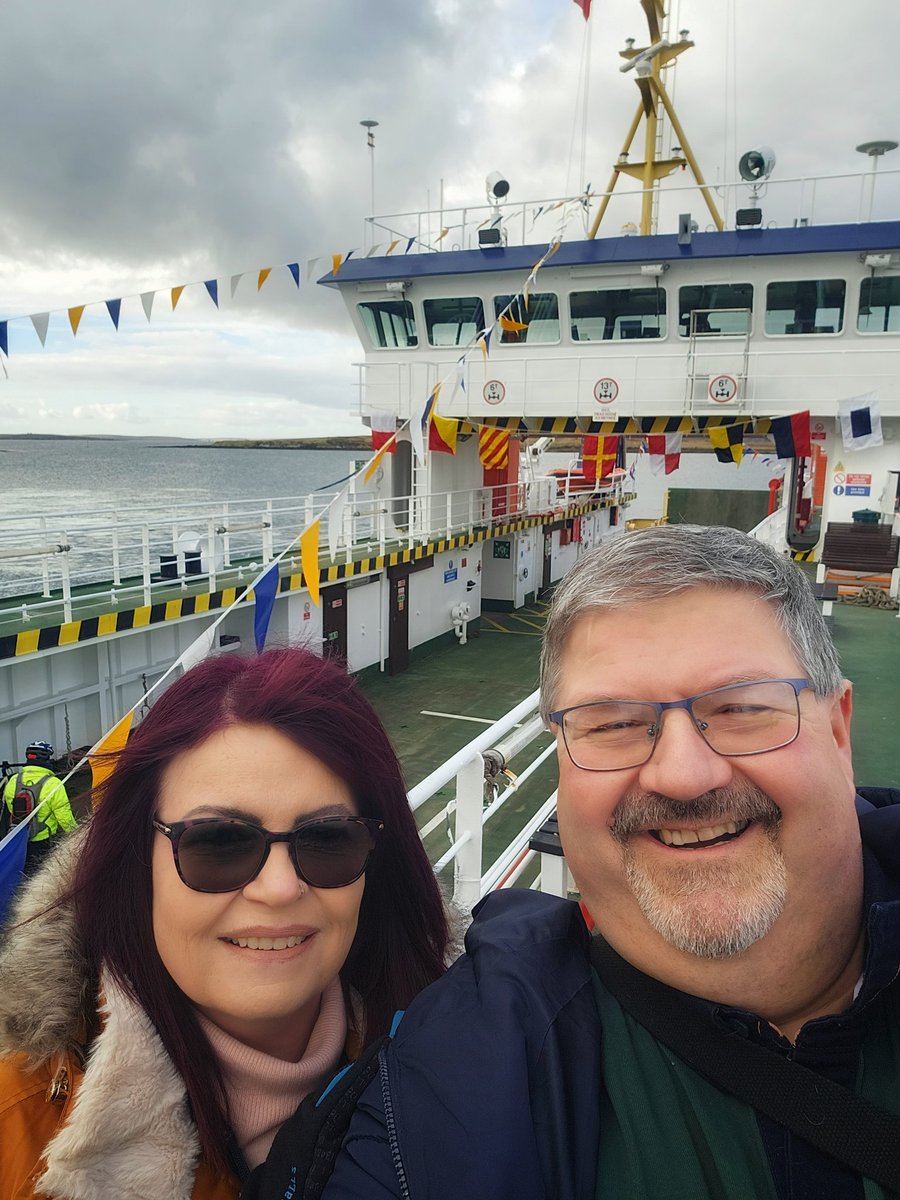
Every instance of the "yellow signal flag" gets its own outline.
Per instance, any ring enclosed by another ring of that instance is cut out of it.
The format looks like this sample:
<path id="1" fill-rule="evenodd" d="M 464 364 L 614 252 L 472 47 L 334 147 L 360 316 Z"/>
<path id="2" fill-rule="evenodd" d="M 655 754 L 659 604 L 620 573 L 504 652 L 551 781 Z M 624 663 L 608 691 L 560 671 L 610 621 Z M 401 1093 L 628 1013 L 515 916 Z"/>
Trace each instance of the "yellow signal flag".
<path id="1" fill-rule="evenodd" d="M 171 288 L 171 298 L 172 310 L 174 311 L 180 299 L 182 293 L 186 284 Z"/>
<path id="2" fill-rule="evenodd" d="M 115 767 L 115 756 L 126 745 L 134 717 L 133 709 L 115 725 L 96 746 L 91 754 L 90 765 L 95 806 L 98 801 L 97 792 L 111 775 Z M 95 756 L 99 756 L 99 760 L 95 760 Z"/>
<path id="3" fill-rule="evenodd" d="M 68 308 L 68 316 L 73 335 L 76 335 L 85 307 L 84 305 Z"/>
<path id="4" fill-rule="evenodd" d="M 319 555 L 320 519 L 316 519 L 302 534 L 300 538 L 301 565 L 305 583 L 314 604 L 318 607 L 320 603 L 319 572 Z"/>
<path id="5" fill-rule="evenodd" d="M 500 315 L 498 319 L 501 329 L 507 332 L 520 332 L 528 329 L 528 325 L 517 321 L 503 315 Z"/>
<path id="6" fill-rule="evenodd" d="M 333 269 L 332 274 L 336 275 L 343 261 L 343 254 L 332 254 Z"/>
<path id="7" fill-rule="evenodd" d="M 267 279 L 271 272 L 271 268 L 264 268 L 259 271 L 258 275 L 257 290 L 260 290 Z"/>
<path id="8" fill-rule="evenodd" d="M 390 255 L 397 246 L 399 245 L 400 239 L 396 239 L 391 242 L 386 251 L 386 256 Z"/>
<path id="9" fill-rule="evenodd" d="M 385 455 L 395 449 L 396 435 L 394 435 L 380 448 L 369 464 L 363 476 L 363 481 L 367 483 L 374 474 Z"/>

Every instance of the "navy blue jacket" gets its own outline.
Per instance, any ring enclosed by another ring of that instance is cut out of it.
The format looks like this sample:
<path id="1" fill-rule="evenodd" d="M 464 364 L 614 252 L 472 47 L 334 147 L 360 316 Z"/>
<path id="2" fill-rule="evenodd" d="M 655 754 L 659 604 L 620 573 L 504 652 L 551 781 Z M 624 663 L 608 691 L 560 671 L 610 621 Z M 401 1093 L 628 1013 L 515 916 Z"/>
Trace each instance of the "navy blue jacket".
<path id="1" fill-rule="evenodd" d="M 483 1200 L 593 1200 L 600 1135 L 601 1029 L 594 1000 L 584 924 L 575 904 L 525 891 L 492 894 L 480 904 L 466 939 L 467 954 L 413 1003 L 382 1055 L 379 1074 L 362 1098 L 331 1180 L 324 1200 Z M 807 1065 L 852 1087 L 867 1002 L 896 975 L 900 961 L 900 792 L 865 788 L 857 803 L 864 846 L 868 944 L 864 987 L 848 1013 L 808 1023 L 797 1042 Z M 773 1123 L 759 1119 L 778 1194 L 786 1200 L 863 1200 L 862 1181 Z M 708 1004 L 710 1020 L 747 1018 L 761 1036 L 784 1041 L 752 1016 Z"/>

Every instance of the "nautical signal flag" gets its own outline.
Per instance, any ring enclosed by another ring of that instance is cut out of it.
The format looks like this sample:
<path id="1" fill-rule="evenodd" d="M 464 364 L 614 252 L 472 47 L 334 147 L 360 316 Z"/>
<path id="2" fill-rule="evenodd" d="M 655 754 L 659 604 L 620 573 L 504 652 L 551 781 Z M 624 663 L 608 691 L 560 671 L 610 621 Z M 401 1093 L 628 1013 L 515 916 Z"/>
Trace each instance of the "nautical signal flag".
<path id="1" fill-rule="evenodd" d="M 775 442 L 776 456 L 781 459 L 804 457 L 811 457 L 810 418 L 809 410 L 785 417 L 771 418 L 770 430 Z"/>
<path id="2" fill-rule="evenodd" d="M 591 0 L 573 0 L 582 10 L 585 20 L 588 20 L 590 15 Z"/>
<path id="3" fill-rule="evenodd" d="M 28 841 L 28 825 L 23 823 L 14 827 L 0 842 L 0 924 L 5 922 L 10 902 L 20 883 L 24 866 Z"/>
<path id="4" fill-rule="evenodd" d="M 650 470 L 655 475 L 670 474 L 677 470 L 680 464 L 683 435 L 679 433 L 670 434 L 648 435 L 647 440 L 648 451 L 650 456 Z"/>
<path id="5" fill-rule="evenodd" d="M 370 418 L 373 450 L 379 450 L 387 444 L 387 452 L 394 453 L 396 449 L 396 441 L 394 437 L 396 430 L 396 416 L 394 412 L 383 410 L 372 410 Z"/>
<path id="6" fill-rule="evenodd" d="M 254 618 L 254 636 L 257 654 L 262 653 L 265 643 L 269 624 L 279 586 L 279 565 L 276 560 L 264 575 L 256 581 L 253 590 L 255 603 Z"/>
<path id="7" fill-rule="evenodd" d="M 582 467 L 585 477 L 593 483 L 598 479 L 609 476 L 618 464 L 621 437 L 613 435 L 609 436 L 589 435 L 583 439 Z"/>
<path id="8" fill-rule="evenodd" d="M 432 415 L 429 427 L 428 442 L 429 450 L 444 453 L 455 454 L 459 427 L 459 422 L 455 419 Z"/>
<path id="9" fill-rule="evenodd" d="M 740 464 L 743 454 L 744 425 L 741 423 L 725 426 L 707 427 L 707 433 L 709 437 L 717 458 L 719 462 Z"/>
<path id="10" fill-rule="evenodd" d="M 844 449 L 858 450 L 881 446 L 883 441 L 880 411 L 877 395 L 872 393 L 840 401 L 838 411 Z"/>
<path id="11" fill-rule="evenodd" d="M 481 463 L 486 470 L 493 469 L 503 469 L 508 465 L 509 457 L 509 441 L 510 435 L 507 430 L 482 426 L 479 430 L 479 455 Z"/>

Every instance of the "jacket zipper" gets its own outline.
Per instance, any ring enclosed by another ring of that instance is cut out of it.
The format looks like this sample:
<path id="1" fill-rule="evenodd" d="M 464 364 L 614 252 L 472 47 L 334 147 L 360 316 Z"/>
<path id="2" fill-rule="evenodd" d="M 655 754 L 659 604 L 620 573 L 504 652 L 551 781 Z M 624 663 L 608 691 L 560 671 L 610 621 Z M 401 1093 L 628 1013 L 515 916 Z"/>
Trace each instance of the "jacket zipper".
<path id="1" fill-rule="evenodd" d="M 397 1136 L 396 1125 L 389 1083 L 385 1052 L 383 1048 L 379 1056 L 379 1070 L 382 1099 L 391 1157 L 399 1184 L 401 1200 L 410 1200 L 410 1192 Z"/>

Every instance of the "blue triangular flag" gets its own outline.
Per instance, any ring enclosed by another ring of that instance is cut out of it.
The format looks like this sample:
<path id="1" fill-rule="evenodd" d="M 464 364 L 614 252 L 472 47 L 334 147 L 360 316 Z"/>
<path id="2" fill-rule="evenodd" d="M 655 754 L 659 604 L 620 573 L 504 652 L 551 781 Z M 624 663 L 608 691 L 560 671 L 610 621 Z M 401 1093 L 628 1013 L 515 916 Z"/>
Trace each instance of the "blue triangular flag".
<path id="1" fill-rule="evenodd" d="M 415 236 L 411 236 L 408 240 L 405 253 L 408 253 L 411 248 L 416 240 Z"/>
<path id="2" fill-rule="evenodd" d="M 121 299 L 112 299 L 106 301 L 106 306 L 114 327 L 118 330 L 121 305 Z"/>
<path id="3" fill-rule="evenodd" d="M 8 321 L 0 321 L 0 350 L 8 357 Z"/>
<path id="4" fill-rule="evenodd" d="M 0 843 L 0 927 L 5 922 L 10 901 L 20 883 L 25 861 L 28 839 L 27 830 L 28 824 L 15 827 Z"/>
<path id="5" fill-rule="evenodd" d="M 287 264 L 297 287 L 299 288 L 300 284 L 300 270 L 299 263 L 296 262 Z"/>
<path id="6" fill-rule="evenodd" d="M 276 561 L 254 586 L 255 605 L 254 622 L 254 634 L 257 653 L 261 653 L 264 647 L 269 623 L 279 585 L 279 566 Z"/>
<path id="7" fill-rule="evenodd" d="M 207 291 L 216 307 L 218 308 L 218 286 L 216 278 L 211 280 L 204 281 Z"/>

